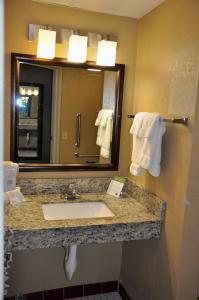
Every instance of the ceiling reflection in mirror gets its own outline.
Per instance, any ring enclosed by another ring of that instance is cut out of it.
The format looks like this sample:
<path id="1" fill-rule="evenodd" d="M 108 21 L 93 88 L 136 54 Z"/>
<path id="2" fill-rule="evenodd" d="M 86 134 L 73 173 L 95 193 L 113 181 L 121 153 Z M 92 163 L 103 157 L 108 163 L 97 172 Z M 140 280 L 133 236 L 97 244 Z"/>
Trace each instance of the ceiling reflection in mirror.
<path id="1" fill-rule="evenodd" d="M 39 163 L 66 164 L 82 164 L 110 163 L 111 155 L 111 148 L 113 129 L 113 121 L 116 99 L 116 90 L 117 72 L 113 71 L 97 69 L 91 69 L 54 66 L 45 66 L 26 63 L 20 64 L 19 91 L 19 96 L 17 100 L 18 140 L 18 162 Z"/>

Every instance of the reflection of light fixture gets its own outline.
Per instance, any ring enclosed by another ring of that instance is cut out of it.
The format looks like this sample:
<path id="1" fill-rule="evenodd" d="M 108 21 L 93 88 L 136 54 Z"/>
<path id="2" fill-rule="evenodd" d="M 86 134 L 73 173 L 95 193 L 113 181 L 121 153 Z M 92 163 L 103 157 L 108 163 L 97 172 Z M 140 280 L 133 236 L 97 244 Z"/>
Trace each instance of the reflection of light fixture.
<path id="1" fill-rule="evenodd" d="M 22 101 L 26 104 L 28 103 L 29 97 L 21 97 Z"/>
<path id="2" fill-rule="evenodd" d="M 40 95 L 39 94 L 39 91 L 36 87 L 33 91 L 33 95 L 36 96 Z"/>
<path id="3" fill-rule="evenodd" d="M 19 107 L 23 107 L 23 102 L 21 98 L 18 98 L 16 101 L 16 102 Z"/>
<path id="4" fill-rule="evenodd" d="M 25 99 L 28 97 L 20 97 L 16 99 L 17 106 L 23 108 L 25 108 L 28 102 L 28 99 Z"/>
<path id="5" fill-rule="evenodd" d="M 37 53 L 37 57 L 42 58 L 52 59 L 55 57 L 55 53 L 56 35 L 56 31 L 47 30 L 41 29 L 39 29 L 38 36 L 38 44 Z"/>
<path id="6" fill-rule="evenodd" d="M 19 91 L 21 96 L 27 96 L 25 95 L 32 96 L 38 96 L 39 94 L 39 88 L 37 87 L 29 86 L 31 87 L 25 86 L 20 86 Z M 22 97 L 22 99 L 24 98 L 28 98 L 29 100 L 29 97 Z"/>
<path id="7" fill-rule="evenodd" d="M 30 89 L 27 90 L 27 95 L 30 96 L 32 95 L 32 90 Z"/>
<path id="8" fill-rule="evenodd" d="M 75 35 L 71 35 L 69 39 L 68 59 L 68 61 L 72 62 L 83 63 L 86 61 L 87 53 L 87 45 L 88 37 L 84 36 Z"/>
<path id="9" fill-rule="evenodd" d="M 117 42 L 112 41 L 100 40 L 102 41 L 98 42 L 97 60 L 97 65 L 110 66 L 114 66 L 115 64 L 116 56 L 116 52 Z"/>
<path id="10" fill-rule="evenodd" d="M 21 87 L 20 89 L 20 93 L 21 95 L 25 95 L 26 91 L 24 90 L 26 89 Z"/>

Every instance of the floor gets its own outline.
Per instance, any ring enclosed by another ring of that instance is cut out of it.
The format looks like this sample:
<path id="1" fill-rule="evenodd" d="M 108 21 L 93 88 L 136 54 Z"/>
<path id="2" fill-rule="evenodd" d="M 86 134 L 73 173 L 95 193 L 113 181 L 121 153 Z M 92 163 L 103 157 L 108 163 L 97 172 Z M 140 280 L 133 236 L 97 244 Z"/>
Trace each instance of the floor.
<path id="1" fill-rule="evenodd" d="M 88 296 L 78 298 L 68 299 L 69 300 L 122 300 L 122 299 L 118 293 L 116 292 L 113 293 L 101 294 L 100 295 Z"/>

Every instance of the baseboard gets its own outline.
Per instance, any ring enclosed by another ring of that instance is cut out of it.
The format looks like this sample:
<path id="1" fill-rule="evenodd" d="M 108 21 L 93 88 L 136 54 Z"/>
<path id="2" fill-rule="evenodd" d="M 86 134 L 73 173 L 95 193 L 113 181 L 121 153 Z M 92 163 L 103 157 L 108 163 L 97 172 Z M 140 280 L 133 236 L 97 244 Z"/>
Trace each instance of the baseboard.
<path id="1" fill-rule="evenodd" d="M 119 294 L 123 300 L 132 300 L 125 289 L 121 282 L 119 282 L 118 290 Z"/>

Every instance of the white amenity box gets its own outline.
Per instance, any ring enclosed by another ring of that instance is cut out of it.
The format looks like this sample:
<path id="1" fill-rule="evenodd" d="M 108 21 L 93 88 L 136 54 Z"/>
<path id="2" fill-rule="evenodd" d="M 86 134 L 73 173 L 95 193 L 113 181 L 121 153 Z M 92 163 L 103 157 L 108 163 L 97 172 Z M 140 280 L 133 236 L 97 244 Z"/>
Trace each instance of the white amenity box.
<path id="1" fill-rule="evenodd" d="M 18 171 L 18 164 L 8 161 L 4 161 L 3 165 L 4 167 L 4 192 L 11 191 L 16 189 L 16 178 Z"/>

